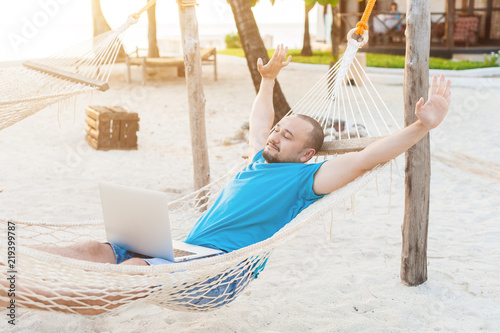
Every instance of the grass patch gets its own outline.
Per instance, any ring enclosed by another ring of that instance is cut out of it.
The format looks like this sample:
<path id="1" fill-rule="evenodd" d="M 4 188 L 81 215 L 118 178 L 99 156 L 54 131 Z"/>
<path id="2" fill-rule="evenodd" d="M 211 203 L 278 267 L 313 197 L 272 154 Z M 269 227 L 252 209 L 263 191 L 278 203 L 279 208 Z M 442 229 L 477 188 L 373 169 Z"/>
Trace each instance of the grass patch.
<path id="1" fill-rule="evenodd" d="M 429 61 L 429 69 L 440 69 L 459 70 L 492 67 L 490 63 L 486 62 L 468 61 L 455 61 L 447 59 L 431 57 Z M 405 61 L 405 57 L 403 56 L 380 54 L 367 53 L 367 66 L 370 67 L 397 68 L 404 68 Z M 313 56 L 309 57 L 300 56 L 300 50 L 289 50 L 288 54 L 292 55 L 292 62 L 303 63 L 328 65 L 330 62 L 330 52 L 313 51 Z M 225 49 L 216 53 L 240 57 L 244 57 L 243 49 Z M 275 50 L 267 50 L 269 56 L 270 58 Z M 499 65 L 495 63 L 494 67 L 498 67 Z"/>
<path id="2" fill-rule="evenodd" d="M 434 57 L 430 57 L 429 62 L 429 69 L 463 70 L 479 68 L 492 67 L 491 63 L 472 61 L 467 60 L 461 61 L 455 61 L 448 59 L 438 58 Z M 388 55 L 382 54 L 375 54 L 367 53 L 367 66 L 372 67 L 397 68 L 404 68 L 405 62 L 405 57 L 403 56 Z M 498 67 L 498 63 L 492 66 L 494 67 Z"/>
<path id="3" fill-rule="evenodd" d="M 300 55 L 301 50 L 289 50 L 287 54 L 292 55 L 292 62 L 300 63 L 319 64 L 324 64 L 328 65 L 330 62 L 331 53 L 327 51 L 323 52 L 319 51 L 313 51 L 313 56 L 309 57 L 301 56 Z M 229 49 L 218 51 L 216 52 L 220 54 L 242 57 L 245 57 L 243 49 L 239 48 L 240 49 Z M 273 55 L 274 49 L 266 50 L 270 58 Z"/>

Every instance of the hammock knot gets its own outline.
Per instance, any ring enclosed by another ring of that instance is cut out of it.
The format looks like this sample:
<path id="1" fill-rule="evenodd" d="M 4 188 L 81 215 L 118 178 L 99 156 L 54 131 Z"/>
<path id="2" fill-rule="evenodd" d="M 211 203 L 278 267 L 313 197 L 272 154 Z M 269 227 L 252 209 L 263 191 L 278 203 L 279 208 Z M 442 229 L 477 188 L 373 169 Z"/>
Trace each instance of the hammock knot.
<path id="1" fill-rule="evenodd" d="M 126 30 L 132 25 L 137 23 L 139 18 L 140 14 L 136 13 L 129 16 L 124 24 L 118 28 L 116 30 L 117 33 L 120 34 L 124 32 Z"/>
<path id="2" fill-rule="evenodd" d="M 356 25 L 356 34 L 360 35 L 364 35 L 363 34 L 368 28 L 367 24 L 362 22 L 358 22 Z"/>

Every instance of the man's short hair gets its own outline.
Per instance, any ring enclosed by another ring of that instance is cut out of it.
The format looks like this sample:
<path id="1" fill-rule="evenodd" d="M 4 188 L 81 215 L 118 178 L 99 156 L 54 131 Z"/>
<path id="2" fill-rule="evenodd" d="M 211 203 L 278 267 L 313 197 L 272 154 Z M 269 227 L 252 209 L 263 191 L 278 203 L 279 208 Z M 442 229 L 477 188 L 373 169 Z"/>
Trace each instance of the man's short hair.
<path id="1" fill-rule="evenodd" d="M 306 115 L 300 114 L 295 115 L 301 119 L 308 121 L 313 127 L 313 128 L 309 133 L 309 139 L 305 144 L 305 148 L 313 148 L 316 152 L 320 151 L 323 144 L 324 138 L 324 133 L 323 129 L 319 123 L 313 118 Z"/>

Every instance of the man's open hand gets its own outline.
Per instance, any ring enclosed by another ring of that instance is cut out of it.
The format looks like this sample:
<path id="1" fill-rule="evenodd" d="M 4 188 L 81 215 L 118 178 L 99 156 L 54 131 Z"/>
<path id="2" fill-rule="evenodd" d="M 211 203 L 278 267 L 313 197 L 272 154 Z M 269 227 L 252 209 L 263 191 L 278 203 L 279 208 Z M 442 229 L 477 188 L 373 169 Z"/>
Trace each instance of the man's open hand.
<path id="1" fill-rule="evenodd" d="M 291 55 L 286 59 L 288 48 L 283 46 L 281 43 L 276 48 L 276 49 L 272 57 L 268 63 L 264 66 L 261 58 L 258 59 L 257 64 L 258 70 L 263 78 L 270 79 L 275 79 L 279 73 L 281 69 L 285 67 L 290 63 L 291 59 Z"/>
<path id="2" fill-rule="evenodd" d="M 445 81 L 445 76 L 441 74 L 438 82 L 436 74 L 433 76 L 429 92 L 429 100 L 424 104 L 423 97 L 416 103 L 415 114 L 423 125 L 427 127 L 429 130 L 439 125 L 447 114 L 450 104 L 450 98 L 451 94 L 450 87 L 450 80 Z"/>

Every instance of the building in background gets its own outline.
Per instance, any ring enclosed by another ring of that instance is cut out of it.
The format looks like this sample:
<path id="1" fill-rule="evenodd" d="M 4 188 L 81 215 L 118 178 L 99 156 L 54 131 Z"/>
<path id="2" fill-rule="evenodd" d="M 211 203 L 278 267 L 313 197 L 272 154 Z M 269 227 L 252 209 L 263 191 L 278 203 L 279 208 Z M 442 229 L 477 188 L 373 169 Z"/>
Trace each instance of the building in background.
<path id="1" fill-rule="evenodd" d="M 457 53 L 488 53 L 498 51 L 500 47 L 500 0 L 432 0 L 431 5 L 431 55 L 450 58 Z M 405 39 L 404 32 L 406 21 L 406 0 L 395 0 L 393 1 L 378 1 L 370 18 L 369 24 L 370 44 L 361 50 L 372 52 L 396 54 L 405 54 Z M 339 8 L 341 15 L 341 30 L 342 42 L 346 42 L 345 37 L 348 31 L 354 27 L 361 17 L 368 1 L 339 0 Z M 330 9 L 326 10 L 319 5 L 316 9 L 316 28 L 317 32 L 316 41 L 329 44 L 332 18 Z M 398 12 L 391 12 L 391 6 L 395 2 Z M 454 33 L 448 29 L 448 23 L 453 26 Z M 448 15 L 454 19 L 447 23 Z"/>

